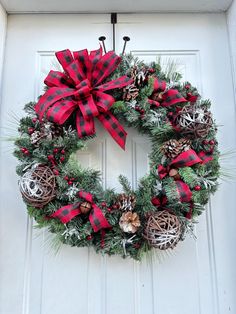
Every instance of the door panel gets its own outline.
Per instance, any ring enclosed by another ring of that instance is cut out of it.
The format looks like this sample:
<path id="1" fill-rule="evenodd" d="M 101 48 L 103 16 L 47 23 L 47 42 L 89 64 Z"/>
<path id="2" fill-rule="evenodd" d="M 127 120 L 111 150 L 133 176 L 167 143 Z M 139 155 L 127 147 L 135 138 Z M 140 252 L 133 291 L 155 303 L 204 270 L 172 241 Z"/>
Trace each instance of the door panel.
<path id="1" fill-rule="evenodd" d="M 195 231 L 198 241 L 189 237 L 170 254 L 154 255 L 146 258 L 140 263 L 115 257 L 105 257 L 96 254 L 92 250 L 64 247 L 57 254 L 51 253 L 50 236 L 46 231 L 40 232 L 33 229 L 33 222 L 28 219 L 25 213 L 25 207 L 18 192 L 17 179 L 14 170 L 17 161 L 10 155 L 7 144 L 2 144 L 1 167 L 1 250 L 5 253 L 1 257 L 1 299 L 0 312 L 6 314 L 42 314 L 87 313 L 91 314 L 128 313 L 142 314 L 147 313 L 160 314 L 208 314 L 227 313 L 230 307 L 233 314 L 235 307 L 233 279 L 235 275 L 232 264 L 236 254 L 229 248 L 233 243 L 233 222 L 230 218 L 233 212 L 234 186 L 223 184 L 197 226 Z M 122 50 L 122 38 L 125 34 L 131 37 L 128 47 L 134 54 L 147 61 L 162 56 L 163 65 L 170 59 L 176 60 L 179 70 L 183 75 L 183 80 L 188 80 L 198 87 L 203 96 L 212 99 L 214 116 L 220 124 L 226 124 L 219 134 L 219 138 L 222 149 L 230 148 L 235 140 L 234 107 L 225 19 L 223 14 L 171 14 L 159 15 L 119 15 L 117 29 L 117 53 Z M 8 114 L 11 110 L 18 116 L 22 115 L 22 104 L 37 98 L 43 87 L 43 79 L 50 68 L 55 66 L 53 52 L 64 48 L 77 49 L 96 49 L 97 39 L 101 34 L 107 37 L 107 49 L 111 47 L 111 28 L 109 15 L 16 15 L 9 18 L 4 77 L 1 125 L 7 128 L 9 119 Z M 149 139 L 128 128 L 127 149 L 124 153 L 97 122 L 98 140 L 90 142 L 86 150 L 77 154 L 78 160 L 81 164 L 101 170 L 104 187 L 113 187 L 120 190 L 117 178 L 120 173 L 125 174 L 130 180 L 135 189 L 138 181 L 148 170 L 148 153 L 150 146 Z M 229 200 L 225 205 L 225 192 Z M 222 209 L 227 207 L 227 211 L 223 214 Z"/>

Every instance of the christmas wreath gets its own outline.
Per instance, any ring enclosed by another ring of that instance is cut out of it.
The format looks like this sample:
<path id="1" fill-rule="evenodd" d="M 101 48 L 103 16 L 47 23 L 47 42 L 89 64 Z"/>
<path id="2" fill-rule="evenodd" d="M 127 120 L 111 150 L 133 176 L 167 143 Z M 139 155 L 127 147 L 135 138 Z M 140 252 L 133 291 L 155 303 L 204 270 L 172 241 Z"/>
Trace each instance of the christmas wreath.
<path id="1" fill-rule="evenodd" d="M 184 240 L 186 233 L 191 230 L 197 216 L 201 214 L 210 194 L 216 191 L 219 174 L 219 153 L 215 136 L 217 128 L 209 110 L 211 104 L 209 100 L 202 100 L 196 88 L 188 82 L 181 83 L 181 75 L 174 71 L 163 71 L 159 62 L 144 63 L 130 54 L 118 56 L 113 50 L 104 54 L 101 48 L 90 53 L 86 50 L 73 52 L 66 50 L 57 52 L 56 56 L 63 70 L 59 71 L 50 71 L 45 80 L 45 92 L 36 103 L 31 102 L 25 106 L 26 116 L 20 120 L 19 135 L 15 142 L 16 147 L 14 154 L 21 161 L 17 168 L 17 173 L 20 177 L 19 186 L 23 199 L 26 203 L 29 215 L 34 218 L 40 228 L 45 226 L 62 243 L 80 247 L 93 246 L 96 250 L 110 255 L 115 254 L 140 259 L 144 253 L 154 248 L 162 250 L 173 249 L 180 240 Z M 94 140 L 96 133 L 94 121 L 98 120 L 122 149 L 125 149 L 126 132 L 124 127 L 129 126 L 148 136 L 152 144 L 152 149 L 149 155 L 150 171 L 139 182 L 137 190 L 133 190 L 127 178 L 121 174 L 119 178 L 124 193 L 118 193 L 113 189 L 103 189 L 99 172 L 93 169 L 84 169 L 75 158 L 75 153 L 85 148 L 88 140 Z"/>

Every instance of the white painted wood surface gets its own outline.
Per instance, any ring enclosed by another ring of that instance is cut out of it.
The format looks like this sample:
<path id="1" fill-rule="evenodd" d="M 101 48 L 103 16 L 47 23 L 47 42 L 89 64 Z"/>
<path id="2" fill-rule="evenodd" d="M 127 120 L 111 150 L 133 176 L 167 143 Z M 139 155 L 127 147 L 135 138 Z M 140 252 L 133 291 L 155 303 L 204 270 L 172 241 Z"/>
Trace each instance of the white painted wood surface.
<path id="1" fill-rule="evenodd" d="M 29 12 L 34 13 L 43 12 L 66 13 L 70 12 L 71 13 L 97 13 L 126 12 L 130 13 L 141 12 L 148 12 L 152 13 L 157 12 L 188 12 L 192 11 L 201 12 L 221 12 L 227 10 L 232 0 L 200 0 L 196 1 L 192 0 L 179 0 L 175 1 L 171 0 L 162 1 L 148 0 L 144 1 L 140 0 L 132 1 L 134 0 L 103 0 L 95 1 L 91 0 L 83 1 L 71 0 L 67 1 L 59 0 L 52 0 L 48 1 L 44 0 L 0 0 L 8 12 L 11 13 Z"/>
<path id="2" fill-rule="evenodd" d="M 2 72 L 4 57 L 5 41 L 6 33 L 7 19 L 7 15 L 5 10 L 0 3 L 0 87 L 1 89 L 2 76 Z M 1 91 L 0 94 L 1 96 Z M 0 101 L 1 103 L 1 99 Z"/>
<path id="3" fill-rule="evenodd" d="M 127 313 L 142 314 L 147 313 L 160 314 L 223 314 L 236 312 L 234 263 L 236 254 L 233 248 L 235 238 L 234 231 L 234 219 L 235 185 L 223 183 L 218 193 L 214 196 L 206 214 L 202 216 L 196 230 L 197 242 L 190 238 L 180 244 L 170 256 L 163 256 L 161 261 L 151 258 L 140 263 L 115 257 L 109 258 L 95 254 L 92 250 L 64 247 L 56 257 L 48 251 L 48 233 L 37 233 L 32 230 L 32 223 L 27 217 L 24 206 L 18 191 L 15 169 L 16 161 L 7 150 L 8 144 L 2 144 L 1 155 L 1 209 L 0 214 L 1 246 L 0 313 L 7 314 L 69 314 L 83 313 L 94 314 Z M 232 148 L 235 144 L 235 127 L 233 91 L 226 23 L 224 14 L 199 15 L 189 14 L 165 15 L 119 15 L 120 23 L 117 27 L 118 51 L 121 51 L 123 35 L 129 35 L 132 39 L 128 47 L 135 54 L 146 60 L 151 60 L 160 55 L 177 60 L 184 77 L 197 86 L 205 97 L 212 99 L 214 115 L 219 124 L 225 125 L 220 131 L 218 136 L 222 149 Z M 23 103 L 36 98 L 42 87 L 42 80 L 51 65 L 53 52 L 64 48 L 77 49 L 83 48 L 94 49 L 97 45 L 97 38 L 103 34 L 109 38 L 107 45 L 111 47 L 109 15 L 80 16 L 76 15 L 36 15 L 20 16 L 9 16 L 3 91 L 3 100 L 1 122 L 2 127 L 8 126 L 10 110 L 21 116 Z M 104 186 L 117 187 L 117 182 L 114 178 L 120 173 L 126 174 L 131 180 L 135 188 L 137 178 L 144 174 L 148 167 L 147 153 L 149 145 L 146 139 L 130 129 L 126 153 L 122 152 L 106 133 L 98 127 L 99 139 L 90 145 L 88 151 L 79 156 L 81 161 L 102 171 Z"/>

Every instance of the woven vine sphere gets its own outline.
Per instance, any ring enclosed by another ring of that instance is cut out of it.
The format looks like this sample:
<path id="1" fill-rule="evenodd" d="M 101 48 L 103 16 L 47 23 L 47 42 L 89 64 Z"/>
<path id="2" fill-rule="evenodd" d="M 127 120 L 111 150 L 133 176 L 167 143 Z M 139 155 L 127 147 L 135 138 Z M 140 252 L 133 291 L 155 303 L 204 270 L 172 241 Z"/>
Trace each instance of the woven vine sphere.
<path id="1" fill-rule="evenodd" d="M 201 138 L 207 136 L 213 124 L 211 112 L 210 112 L 205 108 L 191 105 L 187 105 L 183 107 L 183 108 L 177 115 L 175 119 L 175 126 L 180 129 L 181 133 L 187 136 L 192 136 Z"/>
<path id="2" fill-rule="evenodd" d="M 37 165 L 37 166 L 29 170 L 24 174 L 19 182 L 20 190 L 23 197 L 26 202 L 31 205 L 37 208 L 41 208 L 51 201 L 55 196 L 55 191 L 56 183 L 55 176 L 50 168 L 46 166 L 42 165 Z"/>
<path id="3" fill-rule="evenodd" d="M 170 248 L 173 249 L 177 244 L 180 238 L 182 229 L 181 224 L 179 220 L 176 215 L 172 214 L 166 210 L 165 210 L 152 214 L 148 219 L 144 233 L 144 236 L 148 242 L 150 246 L 157 248 L 161 250 L 165 250 Z"/>

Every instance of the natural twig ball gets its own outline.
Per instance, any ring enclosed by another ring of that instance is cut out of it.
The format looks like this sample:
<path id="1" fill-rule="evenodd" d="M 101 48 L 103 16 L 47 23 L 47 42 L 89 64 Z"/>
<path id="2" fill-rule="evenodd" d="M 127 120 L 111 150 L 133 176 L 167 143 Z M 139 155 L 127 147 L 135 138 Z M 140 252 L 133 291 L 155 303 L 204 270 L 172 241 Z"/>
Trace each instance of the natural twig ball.
<path id="1" fill-rule="evenodd" d="M 181 224 L 177 216 L 173 214 L 166 210 L 165 210 L 152 214 L 148 219 L 144 233 L 144 237 L 148 242 L 150 246 L 157 248 L 161 250 L 165 250 L 170 248 L 173 249 L 177 244 L 180 238 L 182 229 Z"/>
<path id="2" fill-rule="evenodd" d="M 41 208 L 51 201 L 55 197 L 55 193 L 56 181 L 55 176 L 52 171 L 48 166 L 40 165 L 36 165 L 38 166 L 32 168 L 25 173 L 22 177 L 19 183 L 20 190 L 24 200 L 29 204 L 37 208 Z"/>
<path id="3" fill-rule="evenodd" d="M 212 127 L 213 123 L 211 112 L 210 112 L 205 108 L 191 105 L 187 105 L 182 108 L 182 109 L 177 115 L 174 122 L 176 127 L 181 130 L 179 131 L 186 136 L 191 137 L 197 137 L 199 138 L 207 136 L 209 132 Z"/>

